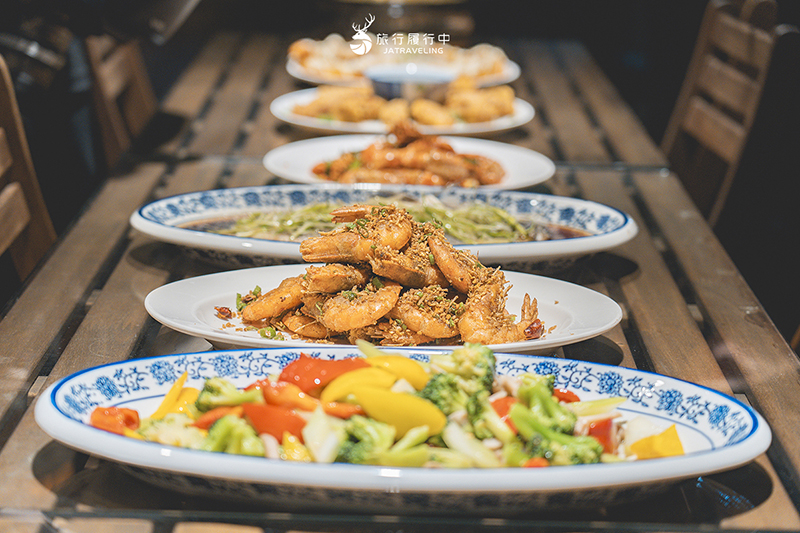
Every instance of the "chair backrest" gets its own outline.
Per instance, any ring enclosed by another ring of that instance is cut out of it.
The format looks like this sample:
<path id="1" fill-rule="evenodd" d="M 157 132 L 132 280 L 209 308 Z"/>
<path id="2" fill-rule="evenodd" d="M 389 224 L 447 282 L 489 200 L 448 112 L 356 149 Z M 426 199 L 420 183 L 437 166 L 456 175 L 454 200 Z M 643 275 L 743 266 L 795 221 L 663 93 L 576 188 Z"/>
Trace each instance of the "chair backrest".
<path id="1" fill-rule="evenodd" d="M 86 37 L 85 42 L 88 61 L 93 83 L 93 100 L 107 167 L 113 168 L 124 153 L 129 150 L 134 140 L 144 129 L 157 112 L 158 104 L 144 62 L 140 47 L 137 41 L 120 42 L 107 35 Z"/>
<path id="2" fill-rule="evenodd" d="M 705 12 L 693 54 L 681 90 L 667 126 L 661 146 L 674 170 L 699 208 L 712 226 L 716 223 L 736 174 L 739 162 L 758 109 L 770 66 L 775 39 L 774 32 L 777 8 L 774 0 L 746 0 L 735 3 L 722 0 L 710 0 Z"/>
<path id="3" fill-rule="evenodd" d="M 40 189 L 31 158 L 10 74 L 4 59 L 0 55 L 0 254 L 9 252 L 20 279 L 24 280 L 33 270 L 55 241 L 56 234 Z"/>

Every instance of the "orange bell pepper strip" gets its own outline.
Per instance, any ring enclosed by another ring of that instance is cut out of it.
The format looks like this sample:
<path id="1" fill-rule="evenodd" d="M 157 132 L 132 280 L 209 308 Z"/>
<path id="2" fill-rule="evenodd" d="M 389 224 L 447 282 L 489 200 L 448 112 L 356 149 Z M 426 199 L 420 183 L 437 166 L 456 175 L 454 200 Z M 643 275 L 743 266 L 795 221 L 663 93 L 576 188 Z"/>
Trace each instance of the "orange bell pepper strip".
<path id="1" fill-rule="evenodd" d="M 511 406 L 519 401 L 518 399 L 512 396 L 503 396 L 496 399 L 491 403 L 492 407 L 501 419 L 517 434 L 517 429 L 514 425 L 509 416 L 509 413 Z"/>
<path id="2" fill-rule="evenodd" d="M 535 467 L 533 468 L 542 467 L 549 467 L 550 465 L 549 461 L 543 457 L 535 457 L 527 460 L 522 466 L 528 468 Z"/>
<path id="3" fill-rule="evenodd" d="M 279 380 L 295 384 L 305 393 L 315 396 L 332 380 L 342 374 L 355 369 L 371 366 L 364 359 L 356 357 L 338 360 L 328 360 L 320 359 L 301 353 L 299 358 L 286 365 L 279 376 Z"/>
<path id="4" fill-rule="evenodd" d="M 114 407 L 98 407 L 90 414 L 90 426 L 121 435 L 124 435 L 126 429 L 133 430 L 138 429 L 140 422 L 139 415 L 137 411 L 128 408 Z"/>
<path id="5" fill-rule="evenodd" d="M 266 404 L 245 403 L 240 406 L 243 408 L 244 415 L 258 434 L 270 434 L 281 442 L 286 431 L 296 437 L 302 442 L 302 430 L 306 423 L 305 419 L 293 409 L 281 406 Z"/>
<path id="6" fill-rule="evenodd" d="M 243 413 L 243 408 L 240 406 L 221 406 L 212 409 L 204 413 L 197 418 L 192 425 L 200 429 L 208 430 L 213 424 L 221 418 L 229 414 L 234 414 L 241 417 Z"/>
<path id="7" fill-rule="evenodd" d="M 363 408 L 359 405 L 346 402 L 328 402 L 322 404 L 323 411 L 327 414 L 338 418 L 347 419 L 355 415 L 360 415 L 364 416 L 366 414 Z"/>
<path id="8" fill-rule="evenodd" d="M 316 399 L 302 391 L 300 387 L 296 384 L 284 381 L 273 381 L 268 378 L 257 381 L 246 388 L 246 390 L 257 388 L 261 390 L 265 400 L 269 404 L 290 407 L 306 411 L 314 411 L 319 404 Z"/>

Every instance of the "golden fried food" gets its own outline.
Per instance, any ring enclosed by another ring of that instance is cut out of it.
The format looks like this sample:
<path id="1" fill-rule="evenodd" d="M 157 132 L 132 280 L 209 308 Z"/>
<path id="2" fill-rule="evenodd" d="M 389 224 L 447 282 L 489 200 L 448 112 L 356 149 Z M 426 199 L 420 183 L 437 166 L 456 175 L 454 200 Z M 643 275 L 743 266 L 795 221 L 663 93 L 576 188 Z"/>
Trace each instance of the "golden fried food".
<path id="1" fill-rule="evenodd" d="M 405 210 L 392 205 L 354 205 L 335 210 L 331 214 L 344 225 L 301 243 L 303 259 L 310 262 L 325 261 L 325 266 L 309 265 L 305 274 L 285 280 L 275 289 L 257 297 L 243 299 L 246 303 L 241 315 L 248 327 L 272 328 L 281 334 L 314 342 L 354 343 L 358 338 L 385 345 L 452 344 L 471 342 L 495 344 L 523 341 L 540 337 L 545 328 L 538 316 L 536 300 L 525 294 L 518 318 L 506 310 L 509 286 L 502 270 L 484 267 L 471 252 L 456 249 L 445 238 L 441 227 L 433 223 L 416 223 Z"/>
<path id="2" fill-rule="evenodd" d="M 460 77 L 450 83 L 443 103 L 427 99 L 416 99 L 410 102 L 404 99 L 398 98 L 389 101 L 375 94 L 371 87 L 365 86 L 345 87 L 324 85 L 317 87 L 315 99 L 305 104 L 298 104 L 292 109 L 295 114 L 329 120 L 337 120 L 347 122 L 359 122 L 367 120 L 379 120 L 390 127 L 401 121 L 411 119 L 419 125 L 448 126 L 461 122 L 467 123 L 488 122 L 514 113 L 515 92 L 510 86 L 502 86 L 483 88 L 477 88 L 473 79 L 466 77 Z"/>
<path id="3" fill-rule="evenodd" d="M 378 119 L 389 126 L 408 120 L 411 116 L 409 104 L 405 99 L 399 98 L 395 98 L 385 103 L 378 111 Z"/>
<path id="4" fill-rule="evenodd" d="M 411 118 L 420 124 L 427 125 L 442 126 L 446 126 L 454 124 L 456 120 L 449 110 L 444 106 L 434 101 L 426 99 L 416 99 L 410 105 L 410 112 Z"/>
<path id="5" fill-rule="evenodd" d="M 344 183 L 399 183 L 440 186 L 451 185 L 474 187 L 499 183 L 505 175 L 504 169 L 497 161 L 481 155 L 457 153 L 442 137 L 421 135 L 409 122 L 401 122 L 394 125 L 390 135 L 358 152 L 347 152 L 335 160 L 320 162 L 312 168 L 312 172 L 322 179 Z"/>

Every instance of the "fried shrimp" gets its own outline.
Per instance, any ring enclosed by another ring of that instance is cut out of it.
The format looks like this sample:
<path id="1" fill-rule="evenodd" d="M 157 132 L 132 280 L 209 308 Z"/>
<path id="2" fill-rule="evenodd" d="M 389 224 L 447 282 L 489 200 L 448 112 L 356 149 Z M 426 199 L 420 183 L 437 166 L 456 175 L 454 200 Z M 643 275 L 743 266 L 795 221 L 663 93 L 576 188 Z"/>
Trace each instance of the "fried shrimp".
<path id="1" fill-rule="evenodd" d="M 319 320 L 324 326 L 333 331 L 342 332 L 365 327 L 374 324 L 394 307 L 399 297 L 402 286 L 394 282 L 386 281 L 387 282 L 369 284 L 365 289 L 358 291 L 344 291 L 326 300 L 322 305 L 322 312 Z"/>
<path id="2" fill-rule="evenodd" d="M 398 250 L 407 244 L 412 235 L 413 221 L 410 215 L 404 210 L 389 206 L 377 206 L 357 205 L 336 210 L 331 213 L 335 222 L 345 222 L 348 223 L 330 232 L 324 233 L 320 236 L 307 239 L 300 244 L 300 251 L 304 260 L 310 262 L 336 262 L 355 263 L 367 261 L 380 246 Z"/>
<path id="3" fill-rule="evenodd" d="M 330 333 L 327 328 L 320 323 L 315 319 L 309 316 L 300 314 L 292 314 L 284 317 L 282 321 L 286 329 L 300 336 L 315 339 L 320 339 L 327 338 Z"/>
<path id="4" fill-rule="evenodd" d="M 462 314 L 458 321 L 458 328 L 462 341 L 486 344 L 496 344 L 518 342 L 537 337 L 541 331 L 541 324 L 538 318 L 537 301 L 525 293 L 519 321 L 515 323 L 515 317 L 506 310 L 508 288 L 502 271 L 484 268 L 479 273 L 473 283 Z"/>
<path id="5" fill-rule="evenodd" d="M 401 251 L 385 248 L 376 251 L 370 261 L 374 273 L 380 276 L 388 278 L 401 284 L 406 287 L 419 288 L 431 285 L 447 286 L 449 282 L 433 262 L 427 240 L 430 235 L 443 235 L 441 230 L 430 223 L 414 224 L 411 238 L 407 246 Z"/>
<path id="6" fill-rule="evenodd" d="M 349 264 L 332 263 L 321 266 L 309 266 L 304 277 L 306 291 L 310 292 L 335 293 L 356 287 L 363 287 L 369 279 L 370 274 L 368 269 L 364 268 L 360 268 Z"/>
<path id="7" fill-rule="evenodd" d="M 287 311 L 293 309 L 302 303 L 303 280 L 303 276 L 296 276 L 298 277 L 288 278 L 283 280 L 278 287 L 260 295 L 246 306 L 242 311 L 242 318 L 247 322 L 254 322 L 270 318 L 274 318 Z"/>
<path id="8" fill-rule="evenodd" d="M 436 265 L 452 286 L 462 293 L 468 293 L 472 284 L 473 272 L 476 266 L 479 265 L 478 259 L 468 252 L 456 249 L 440 235 L 434 235 L 428 238 L 428 244 L 432 258 L 434 259 Z"/>
<path id="9" fill-rule="evenodd" d="M 360 339 L 386 346 L 438 345 L 471 342 L 490 345 L 516 342 L 537 338 L 543 334 L 544 326 L 538 315 L 537 301 L 525 293 L 519 316 L 506 310 L 510 286 L 501 270 L 486 267 L 469 251 L 457 249 L 447 240 L 439 222 L 416 223 L 405 210 L 395 206 L 353 205 L 332 211 L 333 220 L 342 225 L 333 230 L 302 242 L 300 247 L 304 260 L 327 263 L 308 266 L 304 274 L 283 280 L 278 287 L 260 295 L 256 289 L 237 300 L 243 322 L 252 329 L 269 327 L 293 338 L 326 343 L 354 343 Z"/>
<path id="10" fill-rule="evenodd" d="M 394 123 L 389 135 L 357 152 L 348 152 L 333 160 L 319 163 L 312 167 L 312 172 L 323 179 L 347 183 L 369 182 L 419 184 L 443 186 L 454 185 L 469 187 L 498 183 L 506 174 L 501 164 L 485 156 L 459 153 L 442 137 L 421 134 L 407 120 Z M 417 100 L 410 110 L 414 116 L 414 106 L 423 102 Z"/>
<path id="11" fill-rule="evenodd" d="M 388 316 L 399 321 L 414 333 L 435 339 L 455 337 L 460 333 L 457 326 L 459 315 L 464 305 L 447 297 L 447 290 L 439 286 L 431 285 L 426 287 L 407 291 L 399 298 L 397 303 Z"/>

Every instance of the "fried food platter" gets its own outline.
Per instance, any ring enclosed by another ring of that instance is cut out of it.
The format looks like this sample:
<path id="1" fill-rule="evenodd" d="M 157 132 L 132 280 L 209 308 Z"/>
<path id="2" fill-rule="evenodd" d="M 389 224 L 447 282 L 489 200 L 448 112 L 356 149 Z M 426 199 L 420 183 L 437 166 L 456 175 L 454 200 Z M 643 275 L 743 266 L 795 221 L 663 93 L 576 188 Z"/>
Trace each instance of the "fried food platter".
<path id="1" fill-rule="evenodd" d="M 314 132 L 327 134 L 336 133 L 368 133 L 379 134 L 388 132 L 387 124 L 379 120 L 367 120 L 352 122 L 301 115 L 294 111 L 296 106 L 309 104 L 317 98 L 318 89 L 312 88 L 290 92 L 276 98 L 270 103 L 270 111 L 277 118 L 289 124 Z M 459 122 L 449 125 L 427 125 L 421 124 L 417 126 L 421 133 L 435 135 L 455 135 L 464 136 L 497 133 L 513 129 L 528 123 L 535 116 L 535 110 L 529 103 L 520 98 L 514 98 L 512 114 L 483 122 Z"/>

